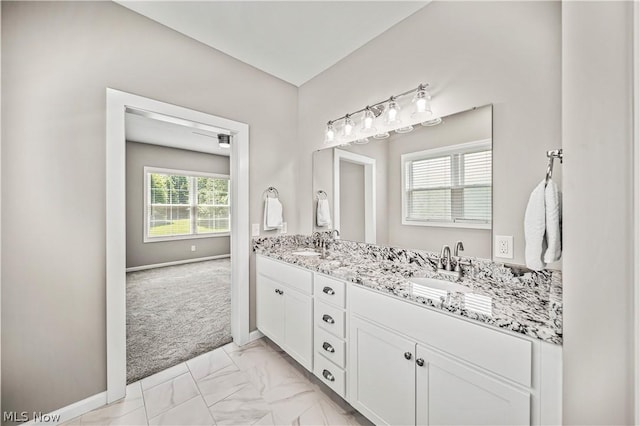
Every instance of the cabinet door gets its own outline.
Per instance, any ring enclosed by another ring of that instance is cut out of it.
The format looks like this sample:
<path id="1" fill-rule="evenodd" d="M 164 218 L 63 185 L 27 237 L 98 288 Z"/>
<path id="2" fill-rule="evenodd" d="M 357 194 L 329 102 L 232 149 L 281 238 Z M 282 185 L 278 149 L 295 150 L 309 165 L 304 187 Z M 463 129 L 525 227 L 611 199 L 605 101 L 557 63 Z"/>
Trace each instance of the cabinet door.
<path id="1" fill-rule="evenodd" d="M 406 425 L 415 424 L 415 368 L 414 359 L 415 343 L 368 322 L 352 316 L 350 322 L 349 387 L 350 403 L 370 420 L 377 424 Z"/>
<path id="2" fill-rule="evenodd" d="M 418 344 L 416 357 L 417 425 L 459 425 L 463 424 L 484 425 L 521 425 L 530 423 L 530 397 L 529 393 L 452 359 L 436 353 Z"/>
<path id="3" fill-rule="evenodd" d="M 256 283 L 257 290 L 256 295 L 256 318 L 257 328 L 264 334 L 279 345 L 284 345 L 284 286 L 276 282 L 265 276 L 258 273 Z"/>
<path id="4" fill-rule="evenodd" d="M 297 361 L 310 371 L 313 369 L 312 359 L 313 355 L 313 307 L 312 298 L 297 291 L 289 288 L 284 288 L 284 343 L 283 348 Z"/>

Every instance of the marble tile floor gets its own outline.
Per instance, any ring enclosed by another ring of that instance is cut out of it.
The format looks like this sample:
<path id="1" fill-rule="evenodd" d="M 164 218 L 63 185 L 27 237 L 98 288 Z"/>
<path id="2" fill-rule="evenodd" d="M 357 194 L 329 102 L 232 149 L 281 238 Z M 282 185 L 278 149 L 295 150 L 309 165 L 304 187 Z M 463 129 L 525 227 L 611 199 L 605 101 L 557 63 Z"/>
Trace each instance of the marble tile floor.
<path id="1" fill-rule="evenodd" d="M 79 425 L 316 425 L 370 425 L 370 422 L 267 338 L 262 338 L 242 347 L 232 343 L 165 370 L 127 386 L 127 396 L 122 400 L 95 410 L 65 423 L 64 426 Z"/>

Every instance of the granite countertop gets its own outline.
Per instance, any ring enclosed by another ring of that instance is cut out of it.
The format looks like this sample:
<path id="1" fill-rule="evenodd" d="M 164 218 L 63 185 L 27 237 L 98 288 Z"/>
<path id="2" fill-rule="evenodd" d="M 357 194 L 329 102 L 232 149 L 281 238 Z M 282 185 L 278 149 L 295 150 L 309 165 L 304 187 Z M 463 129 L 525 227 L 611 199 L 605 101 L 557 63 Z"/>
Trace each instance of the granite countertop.
<path id="1" fill-rule="evenodd" d="M 337 240 L 331 241 L 325 257 L 294 255 L 295 251 L 314 248 L 314 237 L 297 235 L 253 239 L 254 252 L 279 260 L 376 290 L 381 293 L 434 309 L 439 310 L 555 344 L 562 344 L 562 289 L 560 272 L 547 270 L 538 272 L 513 268 L 484 259 L 462 258 L 472 264 L 463 268 L 463 279 L 457 282 L 466 288 L 464 292 L 439 292 L 411 282 L 413 277 L 430 277 L 450 281 L 455 279 L 436 273 L 437 254 L 428 252 Z"/>

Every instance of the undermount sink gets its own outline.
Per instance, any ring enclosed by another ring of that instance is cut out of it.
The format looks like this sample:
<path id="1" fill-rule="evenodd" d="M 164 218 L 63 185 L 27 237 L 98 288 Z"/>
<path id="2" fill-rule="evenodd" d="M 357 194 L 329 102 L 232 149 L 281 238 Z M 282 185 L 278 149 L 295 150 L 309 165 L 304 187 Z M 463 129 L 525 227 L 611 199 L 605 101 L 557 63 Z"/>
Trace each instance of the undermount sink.
<path id="1" fill-rule="evenodd" d="M 467 287 L 453 282 L 432 278 L 419 278 L 410 278 L 409 280 L 413 285 L 412 292 L 417 296 L 421 296 L 425 298 L 437 301 L 445 300 L 450 293 L 455 292 L 466 293 L 465 297 L 472 291 Z"/>
<path id="2" fill-rule="evenodd" d="M 313 250 L 307 249 L 308 250 L 303 250 L 292 252 L 293 255 L 303 256 L 307 256 L 311 257 L 314 256 L 319 256 L 322 254 L 318 252 Z"/>

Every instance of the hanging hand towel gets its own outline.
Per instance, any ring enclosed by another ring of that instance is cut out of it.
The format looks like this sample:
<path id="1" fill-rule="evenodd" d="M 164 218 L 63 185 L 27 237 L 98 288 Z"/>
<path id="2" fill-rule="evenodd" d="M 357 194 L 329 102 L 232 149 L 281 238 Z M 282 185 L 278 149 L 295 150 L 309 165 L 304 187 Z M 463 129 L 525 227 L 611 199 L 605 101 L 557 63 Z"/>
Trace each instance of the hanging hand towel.
<path id="1" fill-rule="evenodd" d="M 283 207 L 278 198 L 270 197 L 266 197 L 265 201 L 264 212 L 264 230 L 273 230 L 282 228 L 283 222 Z"/>
<path id="2" fill-rule="evenodd" d="M 561 256 L 561 222 L 562 218 L 561 197 L 557 184 L 550 179 L 547 183 L 545 190 L 545 205 L 546 233 L 545 237 L 547 244 L 547 248 L 543 258 L 544 263 L 550 263 L 559 260 Z"/>
<path id="3" fill-rule="evenodd" d="M 331 221 L 330 208 L 328 199 L 319 199 L 317 205 L 317 214 L 316 221 L 318 227 L 328 227 L 331 225 Z"/>
<path id="4" fill-rule="evenodd" d="M 545 182 L 544 180 L 535 187 L 530 196 L 526 209 L 524 222 L 525 240 L 525 256 L 526 266 L 533 270 L 540 270 L 544 269 L 546 265 L 543 261 L 543 254 L 546 248 L 545 230 L 546 226 L 545 197 Z"/>

